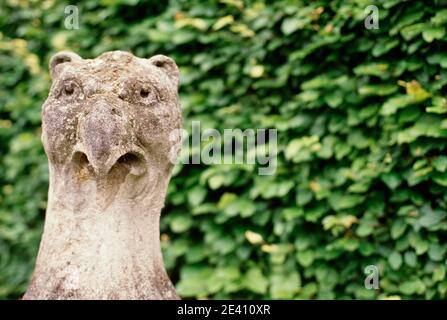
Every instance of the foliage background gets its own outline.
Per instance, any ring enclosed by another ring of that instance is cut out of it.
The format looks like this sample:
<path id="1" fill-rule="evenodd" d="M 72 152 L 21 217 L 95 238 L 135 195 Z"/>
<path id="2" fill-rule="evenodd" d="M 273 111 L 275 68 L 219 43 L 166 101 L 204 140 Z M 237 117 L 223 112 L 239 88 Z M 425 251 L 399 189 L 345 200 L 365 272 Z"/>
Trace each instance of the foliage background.
<path id="1" fill-rule="evenodd" d="M 25 290 L 38 248 L 46 203 L 48 173 L 46 159 L 40 141 L 40 107 L 51 85 L 46 64 L 53 53 L 64 49 L 73 50 L 88 59 L 110 50 L 129 50 L 144 58 L 161 52 L 175 58 L 183 74 L 181 90 L 186 129 L 191 120 L 202 120 L 202 127 L 229 128 L 278 128 L 278 168 L 275 176 L 258 176 L 256 167 L 247 165 L 185 165 L 176 168 L 162 220 L 162 242 L 166 265 L 180 295 L 186 298 L 263 298 L 284 299 L 407 298 L 446 299 L 447 124 L 445 92 L 447 80 L 447 7 L 445 1 L 389 1 L 374 2 L 365 0 L 301 1 L 182 0 L 160 1 L 126 0 L 89 0 L 80 2 L 5 0 L 0 8 L 0 298 L 18 298 Z M 80 30 L 64 29 L 64 6 L 77 3 L 80 10 Z M 379 290 L 365 290 L 364 285 L 364 267 L 376 264 L 381 270 Z M 364 9 L 371 3 L 380 9 L 380 30 L 367 30 L 364 26 Z"/>

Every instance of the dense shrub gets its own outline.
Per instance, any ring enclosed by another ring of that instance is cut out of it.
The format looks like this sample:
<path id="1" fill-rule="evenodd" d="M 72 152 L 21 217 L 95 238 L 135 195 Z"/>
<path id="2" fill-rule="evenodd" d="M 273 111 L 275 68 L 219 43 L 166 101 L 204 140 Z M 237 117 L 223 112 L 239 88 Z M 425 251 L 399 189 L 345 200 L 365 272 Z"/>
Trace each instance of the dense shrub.
<path id="1" fill-rule="evenodd" d="M 260 176 L 253 165 L 185 165 L 176 167 L 162 221 L 162 241 L 166 265 L 182 297 L 235 298 L 446 298 L 447 204 L 447 103 L 444 97 L 447 80 L 447 9 L 445 1 L 379 1 L 357 0 L 309 1 L 173 0 L 169 2 L 133 0 L 89 0 L 80 2 L 80 30 L 64 29 L 64 3 L 52 0 L 39 1 L 5 0 L 0 7 L 0 298 L 17 298 L 24 292 L 32 269 L 42 229 L 48 180 L 46 160 L 40 141 L 40 107 L 49 89 L 48 60 L 57 50 L 68 49 L 90 59 L 107 50 L 129 50 L 144 58 L 161 52 L 176 59 L 183 74 L 181 92 L 186 128 L 190 129 L 191 120 L 201 120 L 202 127 L 227 128 L 276 128 L 278 132 L 278 167 L 275 176 Z M 380 290 L 364 289 L 364 267 L 374 264 L 380 268 Z M 375 3 L 379 8 L 380 22 L 378 31 L 364 28 L 364 8 Z"/>

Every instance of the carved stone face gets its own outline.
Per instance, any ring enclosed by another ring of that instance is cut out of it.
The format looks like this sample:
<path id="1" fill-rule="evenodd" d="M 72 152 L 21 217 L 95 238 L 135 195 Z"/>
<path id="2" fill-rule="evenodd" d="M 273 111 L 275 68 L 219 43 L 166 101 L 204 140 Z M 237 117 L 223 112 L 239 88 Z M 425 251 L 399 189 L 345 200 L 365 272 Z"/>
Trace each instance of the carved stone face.
<path id="1" fill-rule="evenodd" d="M 83 59 L 73 53 L 62 52 L 53 57 L 50 66 L 53 82 L 48 99 L 44 102 L 42 115 L 43 129 L 42 139 L 52 170 L 71 176 L 67 178 L 77 182 L 93 181 L 108 194 L 107 199 L 115 196 L 118 191 L 117 186 L 126 181 L 127 189 L 124 194 L 131 198 L 144 190 L 147 191 L 147 185 L 170 175 L 172 165 L 170 158 L 178 140 L 172 138 L 172 132 L 181 128 L 181 110 L 178 95 L 179 72 L 174 60 L 160 55 L 147 59 L 138 58 L 127 52 L 115 51 L 105 53 L 94 59 Z M 147 177 L 143 182 L 137 179 L 143 176 Z"/>

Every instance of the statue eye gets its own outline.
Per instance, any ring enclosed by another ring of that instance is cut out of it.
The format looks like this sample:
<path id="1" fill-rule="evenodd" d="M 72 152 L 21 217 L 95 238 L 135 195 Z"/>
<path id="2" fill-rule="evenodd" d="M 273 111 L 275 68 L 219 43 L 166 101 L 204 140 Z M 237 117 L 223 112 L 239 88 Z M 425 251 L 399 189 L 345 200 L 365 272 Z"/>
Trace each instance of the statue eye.
<path id="1" fill-rule="evenodd" d="M 140 102 L 146 105 L 152 105 L 157 102 L 158 98 L 156 91 L 151 87 L 147 85 L 148 86 L 142 86 L 139 90 L 137 94 L 139 95 Z"/>
<path id="2" fill-rule="evenodd" d="M 76 82 L 69 80 L 70 81 L 65 81 L 62 85 L 60 90 L 60 94 L 65 97 L 70 98 L 74 97 L 74 96 L 78 95 L 79 87 Z"/>
<path id="3" fill-rule="evenodd" d="M 71 83 L 67 84 L 65 84 L 63 89 L 63 93 L 67 96 L 71 96 L 74 92 L 74 85 Z"/>
<path id="4" fill-rule="evenodd" d="M 140 91 L 140 97 L 145 98 L 147 98 L 149 96 L 150 92 L 150 90 L 146 88 L 142 88 Z"/>

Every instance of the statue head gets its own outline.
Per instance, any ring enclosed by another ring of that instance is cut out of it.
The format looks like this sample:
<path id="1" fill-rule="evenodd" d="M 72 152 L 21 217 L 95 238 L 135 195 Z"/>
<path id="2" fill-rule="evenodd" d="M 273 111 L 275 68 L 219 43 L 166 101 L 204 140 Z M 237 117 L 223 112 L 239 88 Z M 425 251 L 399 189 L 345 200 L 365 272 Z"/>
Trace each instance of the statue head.
<path id="1" fill-rule="evenodd" d="M 81 183 L 95 182 L 103 204 L 109 203 L 119 193 L 125 197 L 136 197 L 145 192 L 150 194 L 159 179 L 168 179 L 172 168 L 171 154 L 177 150 L 178 138 L 173 139 L 172 133 L 181 128 L 181 110 L 178 96 L 179 72 L 177 65 L 171 58 L 161 55 L 146 59 L 136 57 L 130 53 L 121 51 L 106 52 L 95 59 L 83 59 L 72 52 L 60 52 L 50 60 L 50 70 L 53 81 L 48 99 L 44 102 L 42 115 L 43 129 L 42 140 L 49 159 L 51 169 L 69 179 Z"/>

